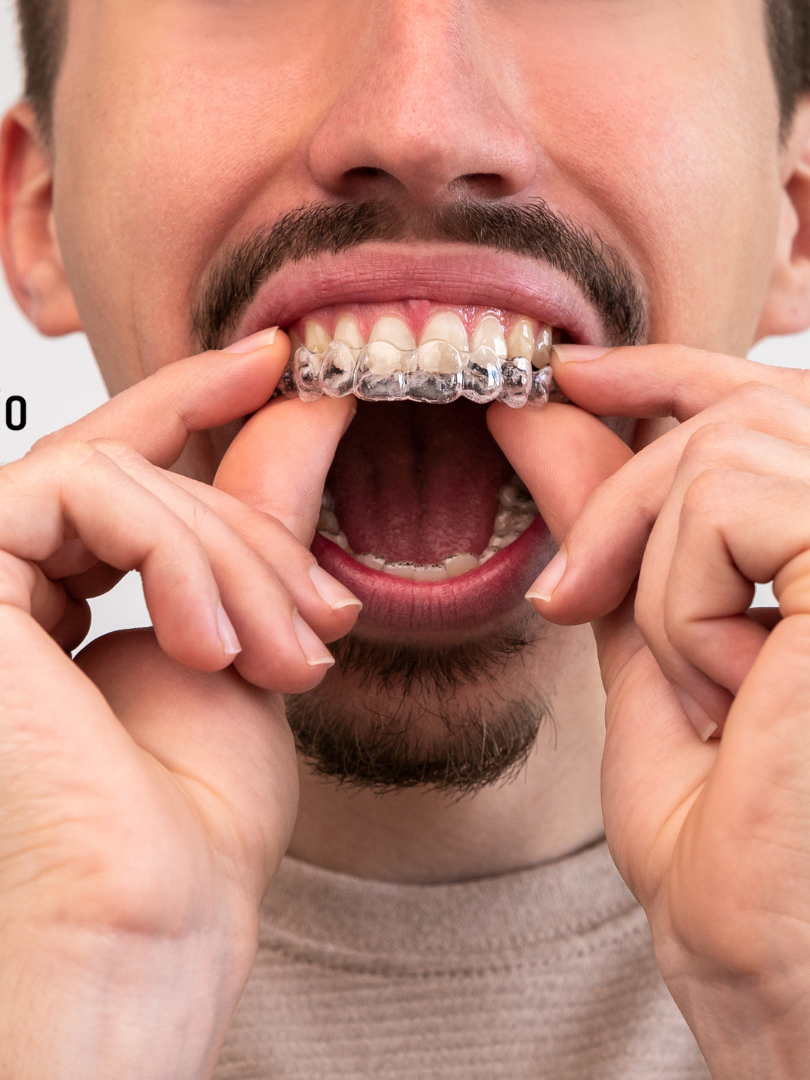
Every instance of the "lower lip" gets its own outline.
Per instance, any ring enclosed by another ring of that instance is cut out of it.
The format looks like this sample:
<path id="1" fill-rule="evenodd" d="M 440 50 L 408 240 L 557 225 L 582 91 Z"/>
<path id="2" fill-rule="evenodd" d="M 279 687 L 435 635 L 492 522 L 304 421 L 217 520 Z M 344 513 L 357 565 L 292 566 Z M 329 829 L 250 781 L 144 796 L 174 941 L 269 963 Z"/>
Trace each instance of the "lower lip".
<path id="1" fill-rule="evenodd" d="M 321 566 L 348 587 L 364 604 L 357 628 L 373 628 L 376 636 L 400 636 L 407 631 L 443 635 L 477 629 L 512 611 L 524 602 L 525 593 L 553 554 L 553 545 L 544 521 L 539 516 L 518 539 L 477 569 L 440 583 L 416 582 L 366 567 L 329 540 L 317 533 L 311 549 Z"/>

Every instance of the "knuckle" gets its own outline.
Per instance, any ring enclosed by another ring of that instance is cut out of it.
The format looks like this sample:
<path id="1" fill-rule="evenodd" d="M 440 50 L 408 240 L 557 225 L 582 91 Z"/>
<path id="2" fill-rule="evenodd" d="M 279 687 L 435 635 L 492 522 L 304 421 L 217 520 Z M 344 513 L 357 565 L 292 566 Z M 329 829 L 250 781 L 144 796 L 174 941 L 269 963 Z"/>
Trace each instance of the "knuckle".
<path id="1" fill-rule="evenodd" d="M 764 409 L 771 409 L 784 408 L 787 403 L 796 404 L 796 399 L 784 391 L 768 383 L 761 381 L 750 381 L 739 386 L 732 392 L 728 400 L 743 408 L 744 412 L 752 411 L 757 415 Z"/>
<path id="2" fill-rule="evenodd" d="M 730 475 L 735 471 L 718 467 L 710 468 L 704 470 L 690 482 L 684 494 L 683 505 L 690 510 L 703 515 L 712 513 L 722 501 L 729 488 Z"/>
<path id="3" fill-rule="evenodd" d="M 77 441 L 70 433 L 72 425 L 66 427 L 42 436 L 33 443 L 29 449 L 28 454 L 36 454 L 49 449 L 58 444 Z"/>
<path id="4" fill-rule="evenodd" d="M 43 445 L 37 450 L 37 443 L 28 453 L 23 460 L 39 463 L 49 471 L 68 473 L 80 467 L 90 458 L 94 456 L 96 452 L 92 445 L 84 440 L 74 439 L 60 439 Z"/>
<path id="5" fill-rule="evenodd" d="M 746 430 L 740 425 L 730 421 L 712 421 L 698 428 L 690 437 L 684 450 L 684 458 L 691 462 L 711 461 L 727 457 L 739 447 L 740 439 L 744 437 Z"/>
<path id="6" fill-rule="evenodd" d="M 99 451 L 108 457 L 119 459 L 136 458 L 141 458 L 132 448 L 122 441 L 105 437 L 88 440 L 88 445 Z"/>

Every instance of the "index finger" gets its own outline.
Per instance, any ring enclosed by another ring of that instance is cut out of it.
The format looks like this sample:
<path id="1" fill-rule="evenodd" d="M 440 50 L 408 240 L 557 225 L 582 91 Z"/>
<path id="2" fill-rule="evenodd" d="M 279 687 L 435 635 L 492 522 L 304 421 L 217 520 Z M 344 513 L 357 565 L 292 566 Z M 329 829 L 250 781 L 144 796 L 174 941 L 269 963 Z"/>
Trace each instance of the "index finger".
<path id="1" fill-rule="evenodd" d="M 255 412 L 268 401 L 286 364 L 289 353 L 289 338 L 275 328 L 255 335 L 237 347 L 249 346 L 247 351 L 211 351 L 168 364 L 141 382 L 125 390 L 80 420 L 40 440 L 33 449 L 64 440 L 85 442 L 97 439 L 112 439 L 125 443 L 155 465 L 167 469 L 179 458 L 192 432 L 216 428 Z"/>
<path id="2" fill-rule="evenodd" d="M 626 416 L 639 419 L 671 416 L 683 422 L 730 395 L 745 384 L 760 383 L 781 390 L 805 404 L 810 404 L 810 380 L 807 372 L 801 369 L 775 367 L 742 358 L 713 353 L 678 345 L 656 345 L 606 349 L 574 345 L 555 346 L 552 359 L 555 380 L 566 395 L 582 408 L 597 415 Z"/>

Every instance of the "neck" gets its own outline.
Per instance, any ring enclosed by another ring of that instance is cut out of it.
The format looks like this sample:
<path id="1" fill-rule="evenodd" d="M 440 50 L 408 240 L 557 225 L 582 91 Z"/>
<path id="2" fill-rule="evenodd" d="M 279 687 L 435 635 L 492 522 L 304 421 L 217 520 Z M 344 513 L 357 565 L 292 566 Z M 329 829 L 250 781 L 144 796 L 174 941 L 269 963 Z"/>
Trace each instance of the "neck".
<path id="1" fill-rule="evenodd" d="M 604 699 L 590 628 L 557 628 L 560 650 L 554 650 L 565 676 L 554 679 L 562 685 L 548 695 L 554 724 L 542 727 L 526 765 L 515 777 L 461 798 L 434 790 L 410 789 L 382 794 L 352 789 L 315 775 L 305 761 L 300 764 L 301 795 L 298 818 L 289 854 L 311 863 L 358 877 L 405 883 L 433 883 L 471 880 L 522 869 L 565 856 L 597 840 L 603 834 L 599 780 L 604 734 Z"/>

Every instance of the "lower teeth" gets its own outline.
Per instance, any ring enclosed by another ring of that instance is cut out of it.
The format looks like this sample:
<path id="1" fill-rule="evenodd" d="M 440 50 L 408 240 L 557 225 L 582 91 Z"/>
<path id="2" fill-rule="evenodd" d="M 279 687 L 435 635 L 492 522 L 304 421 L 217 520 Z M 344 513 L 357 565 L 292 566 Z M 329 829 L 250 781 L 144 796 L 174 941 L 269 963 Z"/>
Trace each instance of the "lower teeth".
<path id="1" fill-rule="evenodd" d="M 324 492 L 318 530 L 322 536 L 336 544 L 362 564 L 370 568 L 399 577 L 422 582 L 438 582 L 451 579 L 476 569 L 513 542 L 529 527 L 538 514 L 537 508 L 522 482 L 515 476 L 499 491 L 499 506 L 490 540 L 482 554 L 456 553 L 436 564 L 420 564 L 404 561 L 390 561 L 379 555 L 371 553 L 354 554 L 340 526 L 334 508 L 334 502 L 330 492 Z"/>
<path id="2" fill-rule="evenodd" d="M 470 352 L 460 352 L 446 341 L 431 341 L 411 351 L 404 351 L 385 341 L 375 341 L 355 350 L 341 341 L 333 341 L 324 352 L 314 352 L 304 347 L 298 349 L 279 382 L 278 392 L 285 396 L 314 401 L 321 396 L 342 397 L 352 394 L 366 401 L 414 401 L 445 404 L 463 397 L 480 404 L 501 401 L 514 408 L 545 405 L 556 391 L 550 366 L 535 369 L 530 360 L 522 356 L 501 360 L 489 346 L 481 346 Z"/>

